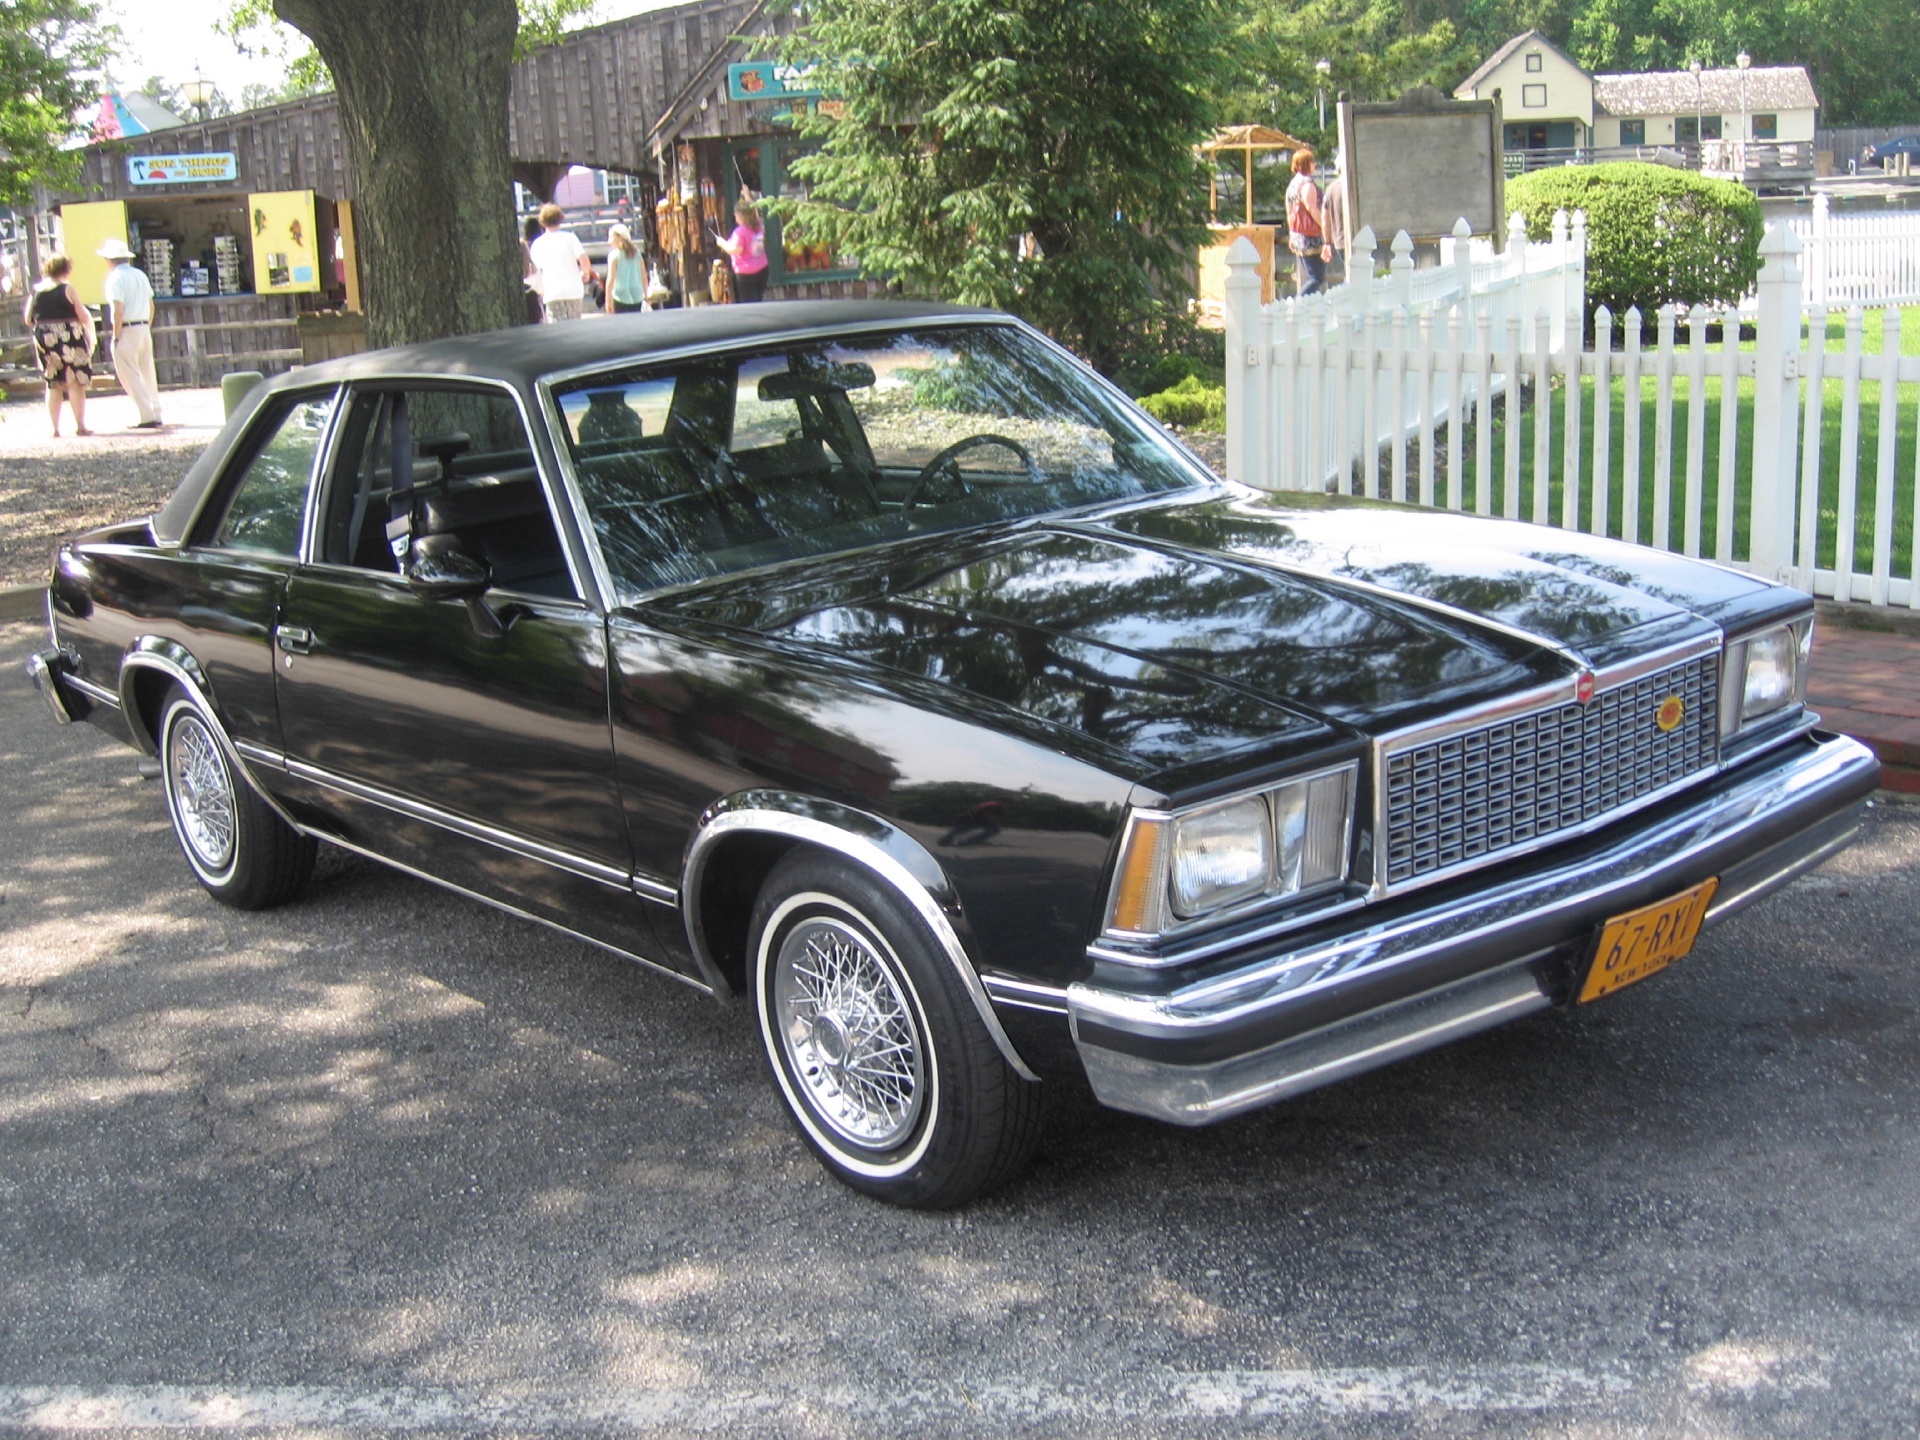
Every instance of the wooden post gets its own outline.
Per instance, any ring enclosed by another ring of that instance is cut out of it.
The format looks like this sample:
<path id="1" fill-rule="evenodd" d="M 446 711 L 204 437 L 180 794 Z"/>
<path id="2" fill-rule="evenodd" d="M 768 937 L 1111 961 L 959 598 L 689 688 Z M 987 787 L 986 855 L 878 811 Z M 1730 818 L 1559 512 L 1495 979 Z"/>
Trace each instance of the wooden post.
<path id="1" fill-rule="evenodd" d="M 1791 582 L 1794 553 L 1799 406 L 1801 273 L 1796 263 L 1802 246 L 1785 223 L 1769 226 L 1761 243 L 1762 267 L 1758 284 L 1755 362 L 1755 401 L 1752 455 L 1749 569 L 1767 579 Z"/>
<path id="2" fill-rule="evenodd" d="M 1265 472 L 1262 460 L 1265 436 L 1265 417 L 1259 403 L 1264 397 L 1262 339 L 1263 333 L 1257 248 L 1245 236 L 1237 237 L 1227 251 L 1224 307 L 1226 344 L 1226 412 L 1227 442 L 1224 462 L 1227 479 L 1256 485 Z"/>

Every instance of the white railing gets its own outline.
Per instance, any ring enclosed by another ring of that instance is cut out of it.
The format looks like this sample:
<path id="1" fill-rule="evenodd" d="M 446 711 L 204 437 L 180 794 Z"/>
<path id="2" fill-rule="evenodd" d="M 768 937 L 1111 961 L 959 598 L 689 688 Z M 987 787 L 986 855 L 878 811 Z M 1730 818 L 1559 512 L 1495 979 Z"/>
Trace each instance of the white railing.
<path id="1" fill-rule="evenodd" d="M 1880 354 L 1866 354 L 1862 311 L 1848 313 L 1844 351 L 1826 352 L 1827 310 L 1802 311 L 1798 240 L 1778 225 L 1765 234 L 1752 350 L 1740 349 L 1737 314 L 1694 309 L 1682 344 L 1675 308 L 1661 307 L 1654 346 L 1645 347 L 1639 310 L 1622 317 L 1620 351 L 1613 349 L 1615 318 L 1600 309 L 1591 348 L 1580 342 L 1579 309 L 1563 307 L 1557 344 L 1552 311 L 1495 316 L 1480 296 L 1416 315 L 1400 307 L 1322 323 L 1311 301 L 1260 306 L 1254 247 L 1236 243 L 1227 258 L 1227 474 L 1273 490 L 1326 490 L 1517 519 L 1624 538 L 1733 564 L 1835 599 L 1920 607 L 1920 549 L 1905 530 L 1907 557 L 1896 572 L 1896 517 L 1912 515 L 1920 465 L 1908 450 L 1905 478 L 1899 472 L 1902 386 L 1920 382 L 1920 357 L 1901 357 L 1899 311 L 1884 312 Z"/>
<path id="2" fill-rule="evenodd" d="M 1920 303 L 1920 212 L 1901 211 L 1875 215 L 1832 216 L 1827 195 L 1816 194 L 1810 215 L 1791 217 L 1787 222 L 1802 245 L 1803 302 L 1810 306 L 1876 305 Z"/>

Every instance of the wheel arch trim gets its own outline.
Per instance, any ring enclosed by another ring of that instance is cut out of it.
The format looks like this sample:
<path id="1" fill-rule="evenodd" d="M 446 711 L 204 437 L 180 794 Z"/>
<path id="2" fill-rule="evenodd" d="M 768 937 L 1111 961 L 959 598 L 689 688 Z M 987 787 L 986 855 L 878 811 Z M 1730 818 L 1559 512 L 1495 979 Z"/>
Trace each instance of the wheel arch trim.
<path id="1" fill-rule="evenodd" d="M 157 759 L 159 751 L 156 737 L 148 732 L 146 720 L 137 704 L 135 685 L 143 672 L 157 672 L 176 683 L 213 734 L 227 763 L 278 817 L 299 833 L 309 833 L 259 781 L 230 737 L 213 703 L 205 673 L 194 655 L 176 642 L 147 635 L 134 642 L 123 659 L 118 679 L 118 691 L 127 728 L 142 752 Z"/>
<path id="2" fill-rule="evenodd" d="M 704 926 L 700 894 L 708 863 L 725 837 L 744 834 L 772 835 L 825 849 L 863 867 L 907 902 L 927 927 L 948 960 L 1000 1054 L 1022 1079 L 1035 1082 L 1039 1077 L 1023 1059 L 996 1015 L 991 999 L 946 910 L 958 903 L 951 882 L 935 858 L 915 839 L 880 818 L 852 808 L 782 791 L 745 791 L 716 802 L 702 814 L 682 867 L 681 911 L 689 942 L 703 972 L 725 989 Z"/>

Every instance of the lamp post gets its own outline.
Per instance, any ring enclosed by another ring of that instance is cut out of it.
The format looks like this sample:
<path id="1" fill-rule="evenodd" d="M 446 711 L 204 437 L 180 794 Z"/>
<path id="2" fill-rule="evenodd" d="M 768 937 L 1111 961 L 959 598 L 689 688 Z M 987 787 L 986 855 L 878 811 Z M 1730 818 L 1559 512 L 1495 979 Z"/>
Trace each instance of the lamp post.
<path id="1" fill-rule="evenodd" d="M 1740 74 L 1741 121 L 1736 161 L 1740 178 L 1744 183 L 1746 167 L 1746 149 L 1749 127 L 1747 73 L 1751 64 L 1751 55 L 1743 48 L 1735 57 Z"/>
<path id="2" fill-rule="evenodd" d="M 195 107 L 199 121 L 203 123 L 207 119 L 206 110 L 217 87 L 214 82 L 205 80 L 196 66 L 195 78 L 181 86 L 181 92 L 184 98 Z"/>
<path id="3" fill-rule="evenodd" d="M 1321 57 L 1315 64 L 1317 77 L 1316 92 L 1319 130 L 1325 131 L 1325 93 L 1331 69 L 1330 60 Z"/>

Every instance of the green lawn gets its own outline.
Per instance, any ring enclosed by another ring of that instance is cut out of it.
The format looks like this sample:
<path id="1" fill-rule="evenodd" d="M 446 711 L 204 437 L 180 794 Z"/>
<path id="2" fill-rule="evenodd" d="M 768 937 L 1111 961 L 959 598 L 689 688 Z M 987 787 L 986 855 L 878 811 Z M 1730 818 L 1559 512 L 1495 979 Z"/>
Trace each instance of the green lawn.
<path id="1" fill-rule="evenodd" d="M 1916 412 L 1920 410 L 1920 384 L 1899 385 L 1895 437 L 1892 575 L 1910 575 L 1913 555 Z M 1858 479 L 1855 526 L 1855 570 L 1867 573 L 1873 565 L 1881 398 L 1879 384 L 1865 381 L 1859 387 Z M 1843 430 L 1841 411 L 1845 383 L 1831 378 L 1823 382 L 1818 559 L 1821 568 L 1833 567 L 1837 535 Z M 1722 379 L 1710 374 L 1701 387 L 1704 418 L 1700 554 L 1716 554 Z M 1687 503 L 1685 481 L 1689 406 L 1693 403 L 1683 347 L 1674 379 L 1670 548 L 1683 548 Z M 1642 374 L 1638 539 L 1651 543 L 1655 533 L 1657 381 Z M 1743 559 L 1747 552 L 1747 483 L 1752 441 L 1753 381 L 1741 379 L 1734 441 L 1736 486 L 1734 555 Z M 1622 357 L 1617 351 L 1610 400 L 1611 423 L 1609 533 L 1623 535 L 1623 424 L 1628 395 L 1617 374 Z M 1549 517 L 1560 519 L 1564 485 L 1562 458 L 1565 394 L 1563 381 L 1555 380 L 1552 395 L 1552 426 L 1548 469 Z M 1591 514 L 1593 487 L 1594 381 L 1583 378 L 1580 515 L 1583 528 Z M 1535 406 L 1528 404 L 1520 415 L 1521 517 L 1533 514 Z M 1505 404 L 1495 404 L 1490 438 L 1495 511 L 1504 492 Z M 1462 425 L 1464 508 L 1476 505 L 1473 424 Z M 1901 353 L 1920 354 L 1920 305 L 1902 311 Z M 1868 312 L 1862 347 L 1866 354 L 1879 354 L 1883 341 L 1878 312 Z M 1845 351 L 1845 316 L 1829 316 L 1827 349 L 1836 355 Z M 1436 467 L 1437 499 L 1445 503 L 1448 468 L 1443 459 Z M 1409 456 L 1409 488 L 1417 484 L 1416 460 Z M 1708 369 L 1714 369 L 1721 351 L 1709 350 Z M 1435 439 L 1444 448 L 1444 427 Z"/>

